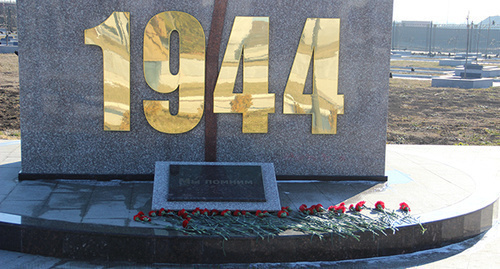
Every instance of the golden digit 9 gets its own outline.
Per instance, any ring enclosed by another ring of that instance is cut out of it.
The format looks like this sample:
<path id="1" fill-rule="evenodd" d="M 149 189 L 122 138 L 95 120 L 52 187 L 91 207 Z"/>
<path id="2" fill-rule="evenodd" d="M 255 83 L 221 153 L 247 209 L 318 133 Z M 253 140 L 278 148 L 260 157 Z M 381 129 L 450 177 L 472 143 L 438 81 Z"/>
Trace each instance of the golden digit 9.
<path id="1" fill-rule="evenodd" d="M 194 128 L 201 120 L 204 109 L 205 67 L 205 35 L 202 27 L 198 20 L 187 13 L 175 11 L 170 11 L 157 14 L 147 23 L 144 34 L 144 76 L 149 86 L 154 90 L 161 93 L 170 93 L 179 90 L 179 107 L 177 115 L 172 115 L 169 108 L 169 101 L 144 100 L 143 103 L 145 116 L 151 126 L 161 132 L 172 134 L 184 133 Z M 172 74 L 170 68 L 170 37 L 173 31 L 177 31 L 179 35 L 179 70 L 176 76 Z"/>

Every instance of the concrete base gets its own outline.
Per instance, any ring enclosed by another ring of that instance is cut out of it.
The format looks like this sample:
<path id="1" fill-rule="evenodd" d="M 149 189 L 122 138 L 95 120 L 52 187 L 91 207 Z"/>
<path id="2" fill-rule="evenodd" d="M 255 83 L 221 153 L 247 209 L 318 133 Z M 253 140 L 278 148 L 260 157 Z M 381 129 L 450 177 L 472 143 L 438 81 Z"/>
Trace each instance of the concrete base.
<path id="1" fill-rule="evenodd" d="M 400 57 L 403 56 L 410 56 L 412 55 L 412 51 L 406 50 L 392 50 L 391 52 L 391 56 L 394 56 L 399 55 Z"/>
<path id="2" fill-rule="evenodd" d="M 19 50 L 18 46 L 0 46 L 0 53 L 14 53 L 15 51 L 19 51 Z"/>
<path id="3" fill-rule="evenodd" d="M 488 78 L 492 78 L 499 77 L 500 75 L 500 68 L 493 66 L 485 66 L 481 69 L 467 69 L 467 74 L 471 73 L 472 74 L 476 74 L 474 73 L 480 74 L 481 77 Z M 455 75 L 457 76 L 461 76 L 464 72 L 464 67 L 457 67 L 455 70 Z"/>
<path id="4" fill-rule="evenodd" d="M 445 59 L 443 60 L 439 60 L 439 66 L 457 66 L 464 65 L 465 63 L 465 59 L 461 60 L 463 59 L 458 60 L 454 59 Z"/>
<path id="5" fill-rule="evenodd" d="M 443 77 L 433 78 L 431 86 L 434 87 L 452 87 L 468 89 L 477 88 L 488 88 L 493 86 L 493 79 L 486 78 L 468 79 L 463 79 L 457 76 L 449 76 Z"/>

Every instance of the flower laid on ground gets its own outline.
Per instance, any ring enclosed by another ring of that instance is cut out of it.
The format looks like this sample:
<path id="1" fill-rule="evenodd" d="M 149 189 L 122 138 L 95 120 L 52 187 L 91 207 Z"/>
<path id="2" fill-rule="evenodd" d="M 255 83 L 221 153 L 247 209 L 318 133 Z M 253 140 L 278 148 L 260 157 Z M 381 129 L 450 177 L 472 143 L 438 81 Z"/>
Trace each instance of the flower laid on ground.
<path id="1" fill-rule="evenodd" d="M 168 214 L 170 212 L 167 212 L 164 208 L 160 208 L 162 209 L 158 210 L 157 215 L 160 216 L 164 216 Z"/>
<path id="2" fill-rule="evenodd" d="M 219 214 L 222 216 L 231 216 L 231 211 L 227 209 L 223 211 Z"/>
<path id="3" fill-rule="evenodd" d="M 317 236 L 321 238 L 327 234 L 336 234 L 342 237 L 349 236 L 357 239 L 359 231 L 369 231 L 376 235 L 384 234 L 387 229 L 397 230 L 398 226 L 404 224 L 420 224 L 423 233 L 425 230 L 418 220 L 407 213 L 411 210 L 406 203 L 400 203 L 400 211 L 388 210 L 382 201 L 378 201 L 368 214 L 361 213 L 361 209 L 367 209 L 365 200 L 355 204 L 351 204 L 347 213 L 345 203 L 329 206 L 327 211 L 320 203 L 309 207 L 304 204 L 299 207 L 299 212 L 294 212 L 288 207 L 282 207 L 280 211 L 272 214 L 263 210 L 258 210 L 249 214 L 242 210 L 231 211 L 227 209 L 222 211 L 197 208 L 191 211 L 183 209 L 176 212 L 163 209 L 150 211 L 149 215 L 153 218 L 165 217 L 161 224 L 153 221 L 141 211 L 132 218 L 136 221 L 149 222 L 153 225 L 163 225 L 167 224 L 166 229 L 176 230 L 188 235 L 217 235 L 227 239 L 233 236 L 244 235 L 263 238 L 275 236 L 287 230 L 294 230 Z"/>
<path id="4" fill-rule="evenodd" d="M 157 216 L 157 211 L 155 210 L 151 211 L 147 214 L 151 217 L 153 217 Z"/>
<path id="5" fill-rule="evenodd" d="M 243 213 L 239 210 L 235 210 L 233 213 L 233 216 L 241 216 L 242 214 Z"/>
<path id="6" fill-rule="evenodd" d="M 279 218 L 284 218 L 288 216 L 289 216 L 289 212 L 286 210 L 282 210 L 278 212 L 277 215 Z"/>
<path id="7" fill-rule="evenodd" d="M 385 209 L 385 206 L 384 202 L 380 201 L 377 201 L 375 204 L 375 209 L 381 211 Z"/>
<path id="8" fill-rule="evenodd" d="M 141 217 L 140 212 L 134 216 L 133 219 L 136 221 L 141 221 Z"/>
<path id="9" fill-rule="evenodd" d="M 311 215 L 315 214 L 319 212 L 324 212 L 325 210 L 321 204 L 312 205 L 312 206 L 308 208 L 307 205 L 303 204 L 299 207 L 299 211 L 302 213 L 306 214 Z"/>
<path id="10" fill-rule="evenodd" d="M 400 204 L 400 210 L 406 213 L 410 212 L 411 210 L 407 203 L 403 202 L 401 203 Z"/>
<path id="11" fill-rule="evenodd" d="M 214 209 L 210 211 L 210 216 L 214 216 L 219 215 L 219 211 L 215 209 Z"/>
<path id="12" fill-rule="evenodd" d="M 177 215 L 180 216 L 182 216 L 186 214 L 186 210 L 185 209 L 181 209 L 183 210 L 178 211 Z"/>
<path id="13" fill-rule="evenodd" d="M 363 201 L 358 202 L 355 206 L 355 211 L 360 212 L 361 212 L 362 209 L 365 208 L 365 203 L 367 202 Z"/>
<path id="14" fill-rule="evenodd" d="M 257 210 L 255 214 L 255 216 L 262 218 L 264 217 L 264 213 L 260 210 Z"/>
<path id="15" fill-rule="evenodd" d="M 177 214 L 179 216 L 183 218 L 184 219 L 186 219 L 189 215 L 188 211 L 187 213 L 185 209 L 180 210 Z"/>
<path id="16" fill-rule="evenodd" d="M 336 214 L 344 214 L 346 212 L 345 203 L 342 202 L 342 203 L 337 206 L 331 206 L 327 209 L 330 211 Z"/>
<path id="17" fill-rule="evenodd" d="M 198 206 L 195 210 L 193 210 L 191 214 L 194 215 L 201 215 L 201 210 Z"/>
<path id="18" fill-rule="evenodd" d="M 151 218 L 150 218 L 143 213 L 145 212 L 139 211 L 141 212 L 137 212 L 139 213 L 137 214 L 132 218 L 136 221 L 141 221 L 150 222 L 151 220 Z"/>

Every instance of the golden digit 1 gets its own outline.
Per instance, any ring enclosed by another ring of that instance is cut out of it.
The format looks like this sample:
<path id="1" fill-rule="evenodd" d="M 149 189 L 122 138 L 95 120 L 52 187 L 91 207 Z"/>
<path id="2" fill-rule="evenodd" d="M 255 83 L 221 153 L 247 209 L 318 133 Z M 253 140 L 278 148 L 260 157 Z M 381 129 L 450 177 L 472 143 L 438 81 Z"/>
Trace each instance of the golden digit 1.
<path id="1" fill-rule="evenodd" d="M 172 134 L 184 133 L 194 128 L 201 120 L 204 109 L 205 63 L 205 35 L 202 27 L 198 20 L 187 13 L 175 11 L 170 11 L 157 14 L 147 23 L 144 34 L 144 75 L 147 83 L 154 90 L 161 93 L 170 93 L 179 89 L 179 101 L 178 112 L 175 116 L 170 113 L 169 101 L 143 100 L 145 115 L 150 125 L 155 129 L 161 132 Z M 179 35 L 179 72 L 175 75 L 171 73 L 170 66 L 170 37 L 173 31 L 177 31 Z"/>
<path id="2" fill-rule="evenodd" d="M 104 131 L 130 131 L 130 12 L 113 12 L 112 15 L 101 24 L 93 28 L 86 29 L 84 33 L 85 40 L 85 44 L 94 45 L 101 47 L 103 54 L 103 92 L 104 114 Z"/>
<path id="3" fill-rule="evenodd" d="M 242 129 L 243 133 L 267 133 L 268 129 L 268 114 L 275 112 L 275 95 L 268 92 L 269 47 L 269 17 L 238 17 L 235 18 L 214 92 L 214 113 L 242 113 Z M 243 53 L 243 86 L 242 93 L 233 93 L 238 70 Z"/>
<path id="4" fill-rule="evenodd" d="M 312 114 L 312 134 L 336 134 L 337 128 L 337 114 L 344 114 L 344 96 L 338 94 L 338 79 L 339 45 L 340 19 L 320 18 L 308 18 L 305 24 L 292 67 L 284 93 L 283 108 L 283 114 Z M 313 69 L 312 94 L 305 94 L 303 93 L 309 67 L 314 54 Z"/>

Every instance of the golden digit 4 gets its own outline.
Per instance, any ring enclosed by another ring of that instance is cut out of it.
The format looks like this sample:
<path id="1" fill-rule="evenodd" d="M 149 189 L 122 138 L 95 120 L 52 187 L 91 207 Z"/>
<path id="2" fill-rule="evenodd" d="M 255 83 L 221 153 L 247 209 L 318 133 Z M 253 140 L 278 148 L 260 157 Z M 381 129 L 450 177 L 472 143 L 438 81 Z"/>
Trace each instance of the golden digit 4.
<path id="1" fill-rule="evenodd" d="M 275 95 L 268 92 L 269 45 L 269 17 L 235 17 L 220 71 L 214 91 L 214 113 L 242 113 L 242 129 L 243 133 L 267 133 L 268 129 L 268 113 L 275 113 Z M 242 93 L 233 93 L 238 70 L 241 58 L 243 58 L 243 68 L 242 72 L 243 80 L 243 86 Z"/>
<path id="2" fill-rule="evenodd" d="M 336 134 L 337 118 L 337 114 L 343 114 L 344 110 L 344 95 L 338 95 L 338 76 L 340 19 L 320 18 L 308 18 L 304 26 L 287 84 L 284 92 L 283 109 L 283 114 L 312 114 L 312 134 Z M 313 65 L 312 94 L 303 94 L 307 75 L 311 64 L 311 58 Z"/>

